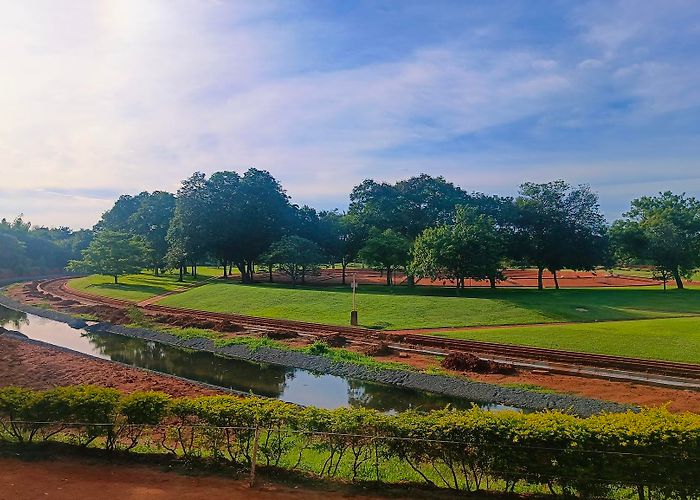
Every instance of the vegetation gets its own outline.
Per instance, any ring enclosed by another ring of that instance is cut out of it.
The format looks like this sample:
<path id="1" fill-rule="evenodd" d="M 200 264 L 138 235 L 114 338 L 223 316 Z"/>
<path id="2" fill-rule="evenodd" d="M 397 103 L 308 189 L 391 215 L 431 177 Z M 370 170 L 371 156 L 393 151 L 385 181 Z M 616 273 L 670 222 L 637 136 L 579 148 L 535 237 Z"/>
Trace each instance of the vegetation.
<path id="1" fill-rule="evenodd" d="M 497 279 L 502 279 L 501 268 L 506 252 L 506 229 L 498 228 L 490 216 L 478 213 L 473 208 L 457 207 L 455 224 L 426 229 L 415 241 L 412 252 L 413 260 L 410 270 L 421 278 L 428 277 L 434 280 L 454 279 L 458 288 L 465 289 L 465 279 L 490 280 L 491 288 L 495 288 Z"/>
<path id="2" fill-rule="evenodd" d="M 0 276 L 38 275 L 57 272 L 64 268 L 68 260 L 79 257 L 81 251 L 86 247 L 93 233 L 87 230 L 73 231 L 66 227 L 50 228 L 34 226 L 20 216 L 11 221 L 4 219 L 0 220 Z"/>
<path id="3" fill-rule="evenodd" d="M 382 232 L 374 229 L 366 241 L 364 245 L 359 251 L 358 258 L 371 266 L 383 269 L 386 274 L 386 281 L 389 286 L 393 285 L 393 273 L 396 268 L 400 268 L 406 265 L 409 256 L 410 244 L 407 239 L 391 229 L 387 229 Z"/>
<path id="4" fill-rule="evenodd" d="M 103 275 L 92 275 L 73 279 L 68 282 L 69 287 L 82 292 L 136 302 L 175 290 L 192 286 L 219 273 L 218 268 L 208 267 L 199 268 L 199 273 L 196 278 L 188 274 L 184 278 L 183 282 L 179 282 L 177 274 L 164 273 L 157 276 L 151 273 L 143 272 L 139 274 L 125 275 L 120 279 L 118 284 L 114 284 L 113 280 Z"/>
<path id="5" fill-rule="evenodd" d="M 297 236 L 286 236 L 277 242 L 272 244 L 269 251 L 262 257 L 262 261 L 267 263 L 269 267 L 269 271 L 270 281 L 272 281 L 272 271 L 274 267 L 280 272 L 286 275 L 291 279 L 294 288 L 299 280 L 304 284 L 306 276 L 311 273 L 317 271 L 319 264 L 322 260 L 321 250 L 316 243 L 308 239 Z"/>
<path id="6" fill-rule="evenodd" d="M 379 285 L 362 285 L 357 295 L 360 324 L 367 327 L 391 329 L 546 323 L 567 321 L 586 322 L 678 316 L 700 313 L 700 291 L 689 290 L 681 294 L 672 294 L 644 288 L 617 289 L 591 289 L 549 290 L 539 293 L 524 289 L 466 289 L 457 296 L 454 290 L 435 287 L 395 288 L 391 291 Z M 160 303 L 164 305 L 273 318 L 280 318 L 340 325 L 346 325 L 352 301 L 349 290 L 343 287 L 299 287 L 295 289 L 282 285 L 258 284 L 254 286 L 244 286 L 234 283 L 213 282 L 198 288 L 165 298 Z"/>
<path id="7" fill-rule="evenodd" d="M 118 284 L 118 277 L 127 274 L 132 274 L 141 270 L 146 265 L 149 250 L 145 242 L 139 237 L 123 233 L 107 230 L 103 230 L 98 232 L 88 246 L 83 252 L 81 260 L 71 260 L 66 268 L 71 271 L 82 273 L 93 273 L 112 276 L 114 280 L 114 284 Z"/>
<path id="8" fill-rule="evenodd" d="M 597 195 L 586 186 L 580 186 L 573 189 L 562 180 L 544 184 L 526 183 L 520 186 L 520 195 L 515 201 L 516 210 L 514 235 L 512 245 L 513 255 L 538 268 L 538 289 L 543 290 L 542 275 L 545 268 L 553 274 L 556 289 L 558 289 L 557 271 L 566 268 L 577 270 L 589 270 L 605 262 L 607 248 L 605 220 L 599 210 Z"/>
<path id="9" fill-rule="evenodd" d="M 455 490 L 496 490 L 512 492 L 535 488 L 547 488 L 553 493 L 591 497 L 615 497 L 636 492 L 640 498 L 656 496 L 690 498 L 700 492 L 696 478 L 700 449 L 700 417 L 693 414 L 672 414 L 662 409 L 579 418 L 557 412 L 526 414 L 510 412 L 490 412 L 475 408 L 467 411 L 443 410 L 422 414 L 413 411 L 391 416 L 371 410 L 347 408 L 325 410 L 312 407 L 302 408 L 279 401 L 225 396 L 173 399 L 161 393 L 136 393 L 124 396 L 113 389 L 79 386 L 37 391 L 12 387 L 0 389 L 0 439 L 26 446 L 35 442 L 59 441 L 113 451 L 169 454 L 190 460 L 205 459 L 251 466 L 257 439 L 257 465 L 309 472 L 326 477 L 383 482 L 418 481 Z"/>
<path id="10" fill-rule="evenodd" d="M 432 335 L 454 338 L 513 344 L 604 354 L 653 359 L 659 359 L 700 364 L 700 317 L 646 320 L 622 321 L 612 321 L 590 324 L 544 325 L 498 329 L 477 329 L 461 331 L 433 332 Z"/>
<path id="11" fill-rule="evenodd" d="M 651 262 L 656 266 L 655 276 L 663 280 L 665 284 L 670 274 L 674 279 L 678 289 L 685 288 L 681 277 L 691 278 L 695 269 L 700 265 L 700 203 L 697 199 L 666 192 L 654 197 L 646 196 L 633 201 L 631 207 L 622 220 L 616 221 L 611 230 L 619 254 L 623 259 L 629 257 Z"/>

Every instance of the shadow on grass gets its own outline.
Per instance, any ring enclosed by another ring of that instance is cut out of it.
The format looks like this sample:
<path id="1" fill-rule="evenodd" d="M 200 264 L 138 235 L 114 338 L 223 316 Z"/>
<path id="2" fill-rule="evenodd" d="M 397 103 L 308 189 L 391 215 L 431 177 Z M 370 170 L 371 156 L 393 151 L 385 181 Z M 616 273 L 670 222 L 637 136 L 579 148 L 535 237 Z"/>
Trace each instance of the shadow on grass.
<path id="1" fill-rule="evenodd" d="M 389 287 L 382 285 L 359 285 L 358 295 L 422 297 L 446 297 L 461 299 L 493 300 L 502 305 L 509 305 L 537 312 L 553 322 L 586 322 L 667 317 L 700 314 L 700 289 L 668 290 L 651 289 L 647 287 L 627 288 L 606 288 L 548 289 L 543 290 L 515 288 L 474 288 L 458 291 L 454 288 L 440 287 L 408 287 L 404 285 Z M 228 281 L 221 284 L 262 289 L 273 289 L 293 291 L 328 291 L 338 293 L 351 294 L 350 286 L 333 285 L 329 286 L 299 285 L 295 288 L 287 284 L 258 282 L 244 285 L 239 282 Z"/>

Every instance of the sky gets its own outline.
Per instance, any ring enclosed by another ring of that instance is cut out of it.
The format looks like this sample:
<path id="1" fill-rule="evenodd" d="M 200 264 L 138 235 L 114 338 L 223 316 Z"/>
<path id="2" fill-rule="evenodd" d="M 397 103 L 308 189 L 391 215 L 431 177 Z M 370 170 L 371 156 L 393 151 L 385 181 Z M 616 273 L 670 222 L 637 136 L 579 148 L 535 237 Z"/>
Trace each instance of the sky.
<path id="1" fill-rule="evenodd" d="M 146 0 L 72 1 L 0 0 L 0 217 L 12 218 L 21 213 L 36 225 L 91 227 L 120 194 L 157 190 L 176 191 L 180 181 L 195 171 L 244 170 L 252 166 L 272 172 L 297 204 L 346 209 L 351 188 L 366 178 L 392 182 L 422 173 L 440 175 L 468 190 L 514 196 L 522 181 L 543 182 L 561 178 L 573 184 L 586 183 L 599 193 L 602 210 L 610 220 L 618 217 L 635 197 L 669 189 L 700 197 L 700 3 L 696 0 L 593 1 L 523 0 L 266 1 Z"/>

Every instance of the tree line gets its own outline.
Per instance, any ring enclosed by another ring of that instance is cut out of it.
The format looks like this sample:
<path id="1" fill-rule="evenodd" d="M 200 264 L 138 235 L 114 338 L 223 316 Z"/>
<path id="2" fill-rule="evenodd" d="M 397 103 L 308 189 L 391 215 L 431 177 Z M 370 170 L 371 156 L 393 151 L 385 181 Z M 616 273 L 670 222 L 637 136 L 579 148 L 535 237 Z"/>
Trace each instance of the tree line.
<path id="1" fill-rule="evenodd" d="M 271 281 L 275 271 L 287 274 L 296 285 L 324 264 L 339 264 L 345 284 L 347 265 L 356 261 L 381 270 L 390 286 L 398 269 L 405 272 L 409 285 L 417 279 L 452 280 L 462 289 L 467 279 L 486 280 L 495 288 L 505 267 L 532 267 L 538 269 L 538 288 L 543 289 L 543 271 L 550 271 L 558 288 L 558 272 L 562 269 L 584 270 L 630 263 L 651 265 L 663 279 L 674 279 L 678 288 L 683 288 L 682 278 L 690 276 L 700 262 L 700 203 L 693 197 L 665 192 L 636 199 L 622 218 L 609 226 L 600 211 L 597 194 L 586 185 L 572 186 L 563 181 L 522 184 L 515 198 L 466 191 L 443 178 L 424 174 L 394 183 L 366 180 L 352 189 L 348 211 L 319 211 L 311 207 L 294 205 L 278 181 L 267 171 L 252 168 L 241 175 L 232 171 L 217 172 L 208 176 L 198 171 L 183 181 L 176 194 L 159 191 L 121 196 L 94 227 L 96 237 L 80 259 L 72 261 L 68 268 L 117 276 L 148 266 L 157 274 L 165 269 L 179 269 L 181 279 L 188 270 L 196 276 L 198 264 L 215 262 L 222 266 L 224 277 L 236 267 L 244 284 L 254 281 L 256 269 L 268 273 Z"/>

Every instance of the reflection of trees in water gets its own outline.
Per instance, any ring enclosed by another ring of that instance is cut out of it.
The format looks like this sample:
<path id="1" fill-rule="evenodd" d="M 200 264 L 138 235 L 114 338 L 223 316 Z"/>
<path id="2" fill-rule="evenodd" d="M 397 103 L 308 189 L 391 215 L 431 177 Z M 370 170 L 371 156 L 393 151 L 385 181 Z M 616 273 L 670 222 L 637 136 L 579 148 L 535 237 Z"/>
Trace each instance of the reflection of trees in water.
<path id="1" fill-rule="evenodd" d="M 0 306 L 0 326 L 7 327 L 8 325 L 15 329 L 19 329 L 21 325 L 29 325 L 29 320 L 26 314 L 22 312 L 7 308 L 3 306 Z"/>
<path id="2" fill-rule="evenodd" d="M 428 410 L 444 408 L 448 405 L 455 408 L 470 408 L 473 402 L 463 399 L 446 396 L 393 386 L 388 386 L 354 380 L 348 380 L 348 397 L 350 405 L 356 407 L 364 407 L 386 412 L 399 411 L 404 411 L 408 409 Z"/>
<path id="3" fill-rule="evenodd" d="M 272 365 L 264 365 L 222 357 L 206 352 L 181 349 L 153 342 L 101 332 L 88 334 L 91 342 L 101 353 L 116 361 L 211 384 L 246 392 L 252 391 L 257 394 L 277 398 L 284 390 L 287 373 L 294 370 Z"/>

